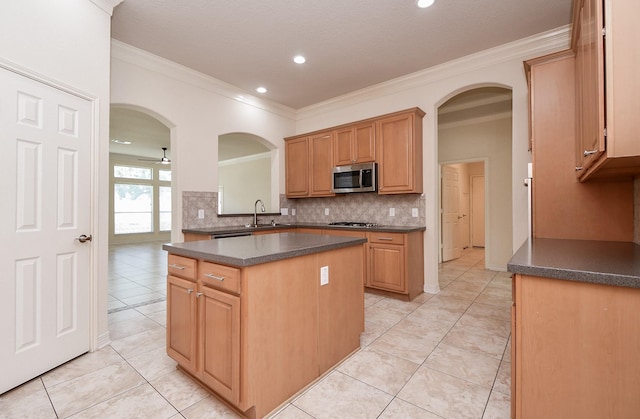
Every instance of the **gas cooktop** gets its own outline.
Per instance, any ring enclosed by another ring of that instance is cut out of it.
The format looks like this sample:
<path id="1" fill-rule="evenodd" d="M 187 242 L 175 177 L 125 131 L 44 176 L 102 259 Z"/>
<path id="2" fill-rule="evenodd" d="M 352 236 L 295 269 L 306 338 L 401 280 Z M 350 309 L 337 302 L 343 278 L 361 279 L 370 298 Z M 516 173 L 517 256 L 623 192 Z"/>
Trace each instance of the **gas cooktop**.
<path id="1" fill-rule="evenodd" d="M 327 225 L 334 226 L 355 227 L 362 227 L 369 228 L 378 227 L 378 224 L 376 223 L 356 222 L 343 221 L 339 222 L 332 222 Z"/>

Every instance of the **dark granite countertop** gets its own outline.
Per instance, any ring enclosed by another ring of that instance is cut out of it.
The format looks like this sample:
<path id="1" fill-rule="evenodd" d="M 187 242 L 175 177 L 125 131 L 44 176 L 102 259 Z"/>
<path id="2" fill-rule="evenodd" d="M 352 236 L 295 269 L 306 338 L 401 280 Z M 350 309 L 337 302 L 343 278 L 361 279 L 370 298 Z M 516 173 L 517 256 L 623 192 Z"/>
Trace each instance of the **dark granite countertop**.
<path id="1" fill-rule="evenodd" d="M 407 233 L 417 231 L 424 231 L 427 229 L 423 226 L 387 226 L 365 227 L 357 227 L 331 226 L 327 224 L 307 223 L 296 223 L 294 224 L 277 224 L 274 226 L 268 225 L 255 228 L 242 225 L 236 226 L 212 227 L 185 229 L 182 230 L 183 233 L 189 233 L 206 235 L 221 234 L 231 234 L 243 232 L 263 231 L 296 228 L 326 229 L 339 230 L 345 230 L 381 232 Z"/>
<path id="2" fill-rule="evenodd" d="M 525 242 L 509 261 L 507 266 L 509 272 L 541 277 L 617 286 L 640 288 L 640 245 L 630 242 L 593 241 L 587 240 L 548 239 L 537 238 Z"/>
<path id="3" fill-rule="evenodd" d="M 222 240 L 207 240 L 179 243 L 169 243 L 163 245 L 163 249 L 173 254 L 238 267 L 245 267 L 309 254 L 322 252 L 367 243 L 365 238 L 297 233 L 290 232 L 261 235 L 226 238 Z"/>

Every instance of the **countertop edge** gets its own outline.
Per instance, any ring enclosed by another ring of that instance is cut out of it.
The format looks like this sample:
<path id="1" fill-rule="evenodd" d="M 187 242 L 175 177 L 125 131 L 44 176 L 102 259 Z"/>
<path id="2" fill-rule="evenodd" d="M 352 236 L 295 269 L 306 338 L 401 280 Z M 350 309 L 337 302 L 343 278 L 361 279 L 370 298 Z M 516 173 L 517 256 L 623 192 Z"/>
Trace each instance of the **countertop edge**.
<path id="1" fill-rule="evenodd" d="M 418 231 L 426 231 L 426 226 L 391 226 L 365 227 L 339 227 L 322 224 L 315 224 L 294 223 L 290 224 L 279 224 L 275 226 L 264 226 L 256 228 L 255 227 L 235 226 L 208 227 L 200 228 L 186 228 L 181 230 L 182 233 L 186 233 L 206 235 L 217 234 L 237 233 L 242 232 L 252 233 L 258 231 L 267 231 L 282 230 L 294 228 L 325 229 L 338 231 L 343 230 L 369 232 L 383 232 L 408 233 Z"/>
<path id="2" fill-rule="evenodd" d="M 245 258 L 238 258 L 213 254 L 208 252 L 184 248 L 175 246 L 171 243 L 167 243 L 162 246 L 162 249 L 167 251 L 172 254 L 183 256 L 240 268 L 252 266 L 281 260 L 290 258 L 344 248 L 363 244 L 367 242 L 366 238 L 346 237 L 342 242 L 319 245 L 290 250 L 272 254 Z"/>
<path id="3" fill-rule="evenodd" d="M 512 273 L 563 280 L 595 284 L 635 288 L 640 288 L 640 246 L 632 242 L 615 242 L 561 239 L 533 239 L 525 242 L 513 256 L 507 265 L 507 270 Z"/>

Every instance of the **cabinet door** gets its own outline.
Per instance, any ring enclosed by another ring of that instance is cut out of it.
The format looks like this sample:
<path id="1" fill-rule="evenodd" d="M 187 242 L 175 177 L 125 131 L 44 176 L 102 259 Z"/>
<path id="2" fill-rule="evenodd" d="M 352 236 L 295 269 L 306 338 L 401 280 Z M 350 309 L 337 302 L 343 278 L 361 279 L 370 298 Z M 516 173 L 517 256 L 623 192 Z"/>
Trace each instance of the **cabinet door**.
<path id="1" fill-rule="evenodd" d="M 303 197 L 309 195 L 309 146 L 308 137 L 304 137 L 285 141 L 285 165 L 286 187 L 286 193 L 287 197 Z"/>
<path id="2" fill-rule="evenodd" d="M 421 121 L 416 121 L 417 115 L 411 112 L 385 118 L 378 121 L 376 127 L 376 140 L 377 144 L 376 151 L 378 166 L 379 194 L 409 193 L 422 193 L 422 134 L 416 122 L 421 126 Z"/>
<path id="3" fill-rule="evenodd" d="M 234 404 L 239 403 L 240 395 L 239 381 L 240 377 L 240 297 L 229 294 L 206 287 L 201 287 L 199 297 L 200 364 L 202 369 L 201 380 L 217 393 Z"/>
<path id="4" fill-rule="evenodd" d="M 372 162 L 375 161 L 375 125 L 374 122 L 363 124 L 354 127 L 354 146 L 353 144 L 354 159 L 356 163 Z"/>
<path id="5" fill-rule="evenodd" d="M 331 192 L 332 182 L 333 156 L 333 137 L 330 131 L 325 133 L 317 134 L 309 137 L 310 157 L 309 157 L 311 168 L 310 174 L 311 186 L 310 196 L 331 196 L 334 194 Z"/>
<path id="6" fill-rule="evenodd" d="M 168 355 L 190 372 L 196 372 L 197 319 L 196 286 L 194 282 L 169 275 L 167 279 L 167 340 L 166 342 Z"/>
<path id="7" fill-rule="evenodd" d="M 398 245 L 384 245 L 373 243 L 369 243 L 370 254 L 369 261 L 370 265 L 369 272 L 369 281 L 368 286 L 385 290 L 406 293 L 405 268 L 405 250 L 404 246 Z"/>
<path id="8" fill-rule="evenodd" d="M 335 131 L 334 148 L 334 163 L 336 166 L 375 161 L 375 125 L 372 121 L 368 123 L 347 127 Z"/>
<path id="9" fill-rule="evenodd" d="M 602 30 L 603 26 L 602 13 L 602 0 L 585 0 L 578 15 L 579 35 L 576 47 L 576 75 L 577 123 L 576 127 L 577 139 L 577 167 L 582 167 L 581 174 L 605 151 L 605 145 L 604 128 L 605 124 L 604 95 L 604 54 Z"/>
<path id="10" fill-rule="evenodd" d="M 356 159 L 353 156 L 354 128 L 350 127 L 336 130 L 334 141 L 334 160 L 336 166 L 354 164 Z"/>

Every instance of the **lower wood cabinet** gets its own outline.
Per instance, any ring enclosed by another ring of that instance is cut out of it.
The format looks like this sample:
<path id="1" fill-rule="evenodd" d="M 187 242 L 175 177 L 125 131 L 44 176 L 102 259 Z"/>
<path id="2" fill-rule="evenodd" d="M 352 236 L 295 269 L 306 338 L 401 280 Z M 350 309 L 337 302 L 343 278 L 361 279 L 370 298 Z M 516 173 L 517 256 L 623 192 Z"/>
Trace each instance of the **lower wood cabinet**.
<path id="1" fill-rule="evenodd" d="M 198 306 L 199 312 L 198 330 L 199 338 L 199 365 L 201 366 L 200 379 L 218 394 L 233 403 L 238 403 L 240 398 L 240 297 L 203 286 L 199 298 Z"/>
<path id="2" fill-rule="evenodd" d="M 637 418 L 640 411 L 640 365 L 638 358 L 640 347 L 640 289 L 596 284 L 515 274 L 513 282 L 512 331 L 512 417 L 525 419 L 550 418 L 579 418 L 584 419 L 617 418 Z"/>
<path id="3" fill-rule="evenodd" d="M 364 330 L 364 245 L 358 245 L 239 268 L 169 254 L 169 262 L 173 265 L 167 278 L 167 353 L 186 372 L 247 417 L 263 417 L 360 347 L 360 335 Z M 327 285 L 320 285 L 320 269 L 327 266 L 331 276 Z"/>
<path id="4" fill-rule="evenodd" d="M 424 269 L 423 232 L 419 232 L 402 233 L 368 232 L 369 245 L 368 260 L 368 274 L 366 285 L 371 288 L 400 294 L 411 300 L 424 291 Z"/>
<path id="5" fill-rule="evenodd" d="M 193 281 L 170 275 L 167 278 L 167 332 L 166 343 L 168 355 L 178 362 L 182 367 L 193 373 L 197 373 L 197 332 L 198 314 L 196 298 L 196 292 L 197 284 Z"/>

